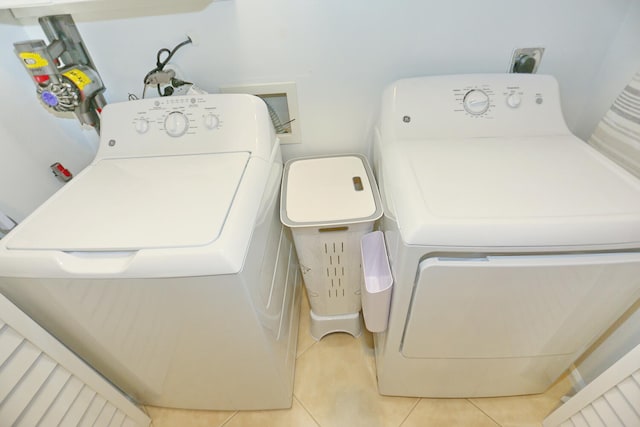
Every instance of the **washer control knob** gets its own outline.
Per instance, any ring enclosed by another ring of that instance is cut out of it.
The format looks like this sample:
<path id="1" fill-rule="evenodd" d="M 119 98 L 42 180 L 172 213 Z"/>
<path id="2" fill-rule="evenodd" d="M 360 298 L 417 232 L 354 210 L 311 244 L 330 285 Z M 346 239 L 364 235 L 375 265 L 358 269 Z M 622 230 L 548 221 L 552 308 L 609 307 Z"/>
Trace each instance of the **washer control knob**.
<path id="1" fill-rule="evenodd" d="M 507 95 L 506 101 L 508 106 L 512 108 L 518 108 L 521 104 L 522 100 L 520 95 L 514 92 L 512 92 Z"/>
<path id="2" fill-rule="evenodd" d="M 142 134 L 146 133 L 149 129 L 149 123 L 148 119 L 144 118 L 136 118 L 134 121 L 134 126 L 137 133 Z"/>
<path id="3" fill-rule="evenodd" d="M 469 113 L 475 115 L 480 115 L 484 113 L 489 109 L 490 103 L 490 99 L 486 92 L 482 90 L 478 89 L 472 89 L 466 93 L 463 99 L 463 105 L 465 110 Z"/>
<path id="4" fill-rule="evenodd" d="M 166 133 L 170 136 L 175 137 L 179 137 L 186 133 L 189 128 L 189 121 L 187 117 L 183 113 L 178 111 L 174 111 L 169 114 L 165 119 L 164 124 Z"/>
<path id="5" fill-rule="evenodd" d="M 218 116 L 212 113 L 208 113 L 203 116 L 203 118 L 204 124 L 207 129 L 217 129 L 220 121 Z"/>

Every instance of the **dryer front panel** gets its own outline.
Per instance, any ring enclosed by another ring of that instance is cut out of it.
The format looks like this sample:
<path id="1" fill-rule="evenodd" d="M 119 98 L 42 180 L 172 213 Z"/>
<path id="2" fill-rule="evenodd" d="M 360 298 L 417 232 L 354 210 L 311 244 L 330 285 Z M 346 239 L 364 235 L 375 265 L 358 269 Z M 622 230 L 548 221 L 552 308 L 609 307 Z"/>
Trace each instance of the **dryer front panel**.
<path id="1" fill-rule="evenodd" d="M 406 322 L 401 350 L 404 356 L 411 358 L 471 359 L 532 358 L 547 356 L 578 356 L 640 296 L 640 253 L 606 253 L 600 254 L 514 256 L 491 256 L 469 259 L 447 258 L 428 258 L 421 262 L 408 316 Z M 568 364 L 573 360 L 561 357 L 557 361 Z"/>

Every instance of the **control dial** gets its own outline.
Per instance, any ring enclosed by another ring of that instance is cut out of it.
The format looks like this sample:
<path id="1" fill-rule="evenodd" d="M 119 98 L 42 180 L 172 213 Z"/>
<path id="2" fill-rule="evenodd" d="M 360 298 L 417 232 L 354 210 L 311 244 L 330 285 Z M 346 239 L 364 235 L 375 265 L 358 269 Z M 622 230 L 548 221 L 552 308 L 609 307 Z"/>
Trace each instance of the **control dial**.
<path id="1" fill-rule="evenodd" d="M 463 105 L 465 110 L 469 113 L 475 115 L 480 115 L 486 112 L 490 105 L 490 99 L 486 92 L 482 90 L 478 89 L 473 89 L 466 93 L 463 99 Z"/>
<path id="2" fill-rule="evenodd" d="M 220 121 L 218 116 L 212 113 L 208 113 L 203 116 L 203 118 L 204 124 L 207 129 L 217 129 Z"/>
<path id="3" fill-rule="evenodd" d="M 186 133 L 189 128 L 189 120 L 184 113 L 178 111 L 174 111 L 169 114 L 165 119 L 164 124 L 166 133 L 170 136 L 175 137 L 179 137 Z"/>
<path id="4" fill-rule="evenodd" d="M 148 119 L 141 117 L 140 118 L 136 118 L 134 121 L 134 127 L 137 133 L 142 134 L 146 133 L 149 129 L 149 123 Z"/>
<path id="5" fill-rule="evenodd" d="M 516 108 L 519 107 L 522 101 L 520 96 L 518 93 L 512 92 L 507 96 L 506 101 L 508 106 L 512 108 Z"/>

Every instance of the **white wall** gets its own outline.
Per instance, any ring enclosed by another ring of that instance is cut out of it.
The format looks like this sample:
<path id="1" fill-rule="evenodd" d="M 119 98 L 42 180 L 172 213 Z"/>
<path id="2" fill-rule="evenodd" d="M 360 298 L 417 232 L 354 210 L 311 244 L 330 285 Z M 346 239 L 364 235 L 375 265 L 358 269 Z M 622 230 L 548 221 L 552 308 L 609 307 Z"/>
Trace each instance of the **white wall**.
<path id="1" fill-rule="evenodd" d="M 640 70 L 640 1 L 636 0 L 631 2 L 626 17 L 620 26 L 616 35 L 610 44 L 602 61 L 599 71 L 591 82 L 589 88 L 591 95 L 589 102 L 585 103 L 582 114 L 575 130 L 578 135 L 584 139 L 588 139 L 593 130 L 618 95 L 630 80 L 632 75 Z"/>
<path id="2" fill-rule="evenodd" d="M 514 47 L 543 46 L 546 50 L 539 72 L 555 75 L 560 81 L 567 121 L 572 129 L 583 135 L 593 123 L 582 119 L 584 105 L 589 104 L 595 76 L 601 75 L 601 64 L 619 31 L 631 3 L 639 0 L 537 0 L 480 2 L 473 0 L 431 1 L 419 0 L 384 1 L 379 0 L 232 0 L 214 2 L 201 12 L 153 17 L 106 20 L 75 18 L 107 86 L 107 96 L 110 101 L 125 101 L 129 92 L 140 94 L 142 77 L 154 66 L 156 51 L 163 47 L 171 48 L 189 33 L 196 35 L 200 45 L 185 47 L 174 57 L 183 77 L 212 92 L 221 86 L 252 83 L 295 81 L 298 87 L 303 144 L 285 148 L 285 156 L 352 151 L 364 152 L 380 95 L 386 85 L 398 78 L 421 75 L 506 71 Z M 27 29 L 34 36 L 39 36 L 39 26 Z"/>

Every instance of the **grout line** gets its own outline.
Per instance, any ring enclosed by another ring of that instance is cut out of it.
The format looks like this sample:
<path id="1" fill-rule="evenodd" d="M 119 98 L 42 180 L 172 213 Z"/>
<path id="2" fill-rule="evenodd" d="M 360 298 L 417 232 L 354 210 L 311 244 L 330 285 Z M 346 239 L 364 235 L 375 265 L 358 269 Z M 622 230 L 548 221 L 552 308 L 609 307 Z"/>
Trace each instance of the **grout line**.
<path id="1" fill-rule="evenodd" d="M 422 399 L 421 398 L 417 398 L 415 403 L 411 408 L 408 413 L 403 419 L 398 426 L 399 427 L 400 427 L 404 424 L 415 409 Z"/>
<path id="2" fill-rule="evenodd" d="M 472 401 L 471 399 L 467 398 L 468 399 L 464 399 L 467 401 L 475 407 L 482 413 L 494 422 L 497 426 L 501 426 L 502 427 L 502 424 L 501 424 L 491 416 L 488 414 Z"/>
<path id="3" fill-rule="evenodd" d="M 296 357 L 296 363 L 300 357 L 308 351 L 310 351 L 308 350 L 319 342 L 317 341 L 313 343 L 308 347 L 301 351 L 303 352 L 299 354 Z"/>
<path id="4" fill-rule="evenodd" d="M 148 410 L 147 405 L 142 404 L 138 404 L 135 406 L 137 406 L 146 414 L 150 421 L 149 426 L 150 427 L 154 427 L 155 425 L 154 421 L 151 415 Z"/>
<path id="5" fill-rule="evenodd" d="M 220 425 L 219 427 L 223 427 L 229 423 L 239 412 L 240 411 L 235 411 L 234 413 L 230 415 L 230 417 L 221 424 Z"/>
<path id="6" fill-rule="evenodd" d="M 293 398 L 306 412 L 312 419 L 316 424 L 319 427 L 321 427 L 320 423 L 316 419 L 313 415 L 307 408 L 300 399 L 297 398 L 294 393 Z"/>
<path id="7" fill-rule="evenodd" d="M 312 337 L 310 331 L 305 331 L 307 332 L 301 332 L 308 335 L 314 341 L 306 347 L 300 354 L 297 354 L 298 350 L 300 350 L 299 346 L 300 342 L 300 335 L 298 335 L 298 338 L 296 344 L 296 361 L 312 347 L 320 342 L 321 341 L 317 341 Z"/>

